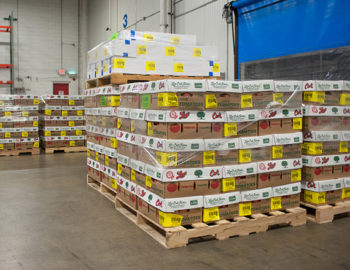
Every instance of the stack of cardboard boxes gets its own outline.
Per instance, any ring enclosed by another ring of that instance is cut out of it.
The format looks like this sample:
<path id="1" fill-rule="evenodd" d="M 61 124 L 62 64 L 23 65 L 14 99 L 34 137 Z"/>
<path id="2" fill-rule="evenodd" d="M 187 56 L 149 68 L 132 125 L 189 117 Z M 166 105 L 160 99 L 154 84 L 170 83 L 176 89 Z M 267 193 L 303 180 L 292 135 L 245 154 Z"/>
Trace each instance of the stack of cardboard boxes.
<path id="1" fill-rule="evenodd" d="M 38 126 L 39 98 L 38 96 L 18 95 L 0 95 L 0 154 L 20 152 L 39 152 L 39 135 Z"/>
<path id="2" fill-rule="evenodd" d="M 305 105 L 304 110 L 304 125 L 303 129 L 304 141 L 302 149 L 303 154 L 302 193 L 302 201 L 315 205 L 330 204 L 350 199 L 350 156 L 348 143 L 350 140 L 350 81 L 308 81 L 303 83 L 303 101 Z"/>
<path id="3" fill-rule="evenodd" d="M 115 39 L 104 42 L 100 44 L 88 52 L 88 59 L 87 78 L 92 79 L 102 77 L 114 73 L 141 74 L 173 75 L 176 76 L 220 76 L 220 64 L 217 62 L 218 58 L 217 48 L 214 46 L 198 46 L 196 43 L 196 37 L 191 35 L 177 35 L 165 33 L 160 33 L 144 32 L 129 30 L 123 30 Z"/>
<path id="4" fill-rule="evenodd" d="M 48 95 L 41 97 L 40 108 L 40 137 L 42 148 L 61 148 L 70 147 L 85 146 L 86 144 L 85 117 L 84 119 L 84 96 L 68 95 Z"/>
<path id="5" fill-rule="evenodd" d="M 302 95 L 300 82 L 284 82 L 262 81 L 240 82 L 205 80 L 177 80 L 173 79 L 123 85 L 119 87 L 120 95 L 120 106 L 117 110 L 117 152 L 114 169 L 105 175 L 103 157 L 88 161 L 92 172 L 100 171 L 111 187 L 118 188 L 117 196 L 131 206 L 165 227 L 220 220 L 295 207 L 299 206 L 300 199 L 302 124 Z"/>

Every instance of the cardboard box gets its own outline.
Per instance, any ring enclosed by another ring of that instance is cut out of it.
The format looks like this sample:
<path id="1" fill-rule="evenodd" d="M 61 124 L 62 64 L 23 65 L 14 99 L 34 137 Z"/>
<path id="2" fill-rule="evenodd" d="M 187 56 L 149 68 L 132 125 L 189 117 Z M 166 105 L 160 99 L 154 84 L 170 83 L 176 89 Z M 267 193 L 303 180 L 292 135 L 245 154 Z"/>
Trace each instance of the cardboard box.
<path id="1" fill-rule="evenodd" d="M 135 145 L 129 143 L 121 142 L 123 141 L 118 141 L 118 153 L 120 153 L 121 154 L 137 160 L 138 158 L 137 151 L 138 147 Z"/>
<path id="2" fill-rule="evenodd" d="M 262 173 L 257 175 L 257 187 L 260 188 L 279 186 L 301 181 L 301 169 L 295 169 L 293 170 L 289 170 L 277 171 L 266 173 Z"/>
<path id="3" fill-rule="evenodd" d="M 224 111 L 233 110 L 240 110 L 241 102 L 241 93 L 216 92 L 207 92 L 205 95 L 205 110 L 220 110 Z"/>
<path id="4" fill-rule="evenodd" d="M 342 190 L 337 190 L 321 192 L 315 192 L 307 190 L 302 190 L 301 195 L 302 201 L 315 205 L 333 204 L 342 201 Z"/>
<path id="5" fill-rule="evenodd" d="M 349 173 L 349 165 L 337 165 L 333 166 L 313 167 L 303 166 L 302 171 L 302 179 L 309 181 L 315 181 L 331 179 L 342 177 Z"/>
<path id="6" fill-rule="evenodd" d="M 258 134 L 257 122 L 240 122 L 236 123 L 224 123 L 223 128 L 223 137 L 227 138 L 234 137 L 244 137 L 257 136 Z"/>
<path id="7" fill-rule="evenodd" d="M 321 131 L 325 130 L 326 131 L 337 130 L 341 130 L 343 129 L 342 124 L 342 118 L 340 117 L 334 116 L 336 117 L 328 116 L 307 116 L 303 118 L 303 130 L 306 131 Z"/>
<path id="8" fill-rule="evenodd" d="M 302 147 L 303 155 L 315 155 L 313 156 L 320 155 L 332 155 L 348 153 L 349 152 L 348 145 L 348 141 L 330 141 L 326 142 L 304 142 Z"/>

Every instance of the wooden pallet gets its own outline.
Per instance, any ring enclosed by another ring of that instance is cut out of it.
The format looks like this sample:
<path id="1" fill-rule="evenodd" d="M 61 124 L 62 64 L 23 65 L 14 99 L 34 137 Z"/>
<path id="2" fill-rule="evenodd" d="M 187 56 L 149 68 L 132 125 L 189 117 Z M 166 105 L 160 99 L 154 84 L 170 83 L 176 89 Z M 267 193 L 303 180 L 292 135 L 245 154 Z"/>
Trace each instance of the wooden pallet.
<path id="1" fill-rule="evenodd" d="M 87 185 L 97 191 L 100 191 L 101 182 L 94 179 L 87 175 Z"/>
<path id="2" fill-rule="evenodd" d="M 49 148 L 42 148 L 42 149 L 45 154 L 51 154 L 61 152 L 67 153 L 80 152 L 86 152 L 87 149 L 86 146 L 77 146 L 75 147 L 67 147 Z"/>
<path id="3" fill-rule="evenodd" d="M 318 224 L 329 223 L 333 221 L 335 216 L 339 215 L 343 215 L 350 216 L 350 201 L 346 201 L 344 202 L 340 202 L 330 205 L 331 204 L 321 205 L 317 206 L 309 203 L 303 202 L 301 202 L 301 206 L 307 210 L 307 219 Z"/>
<path id="4" fill-rule="evenodd" d="M 247 217 L 238 217 L 231 220 L 223 220 L 217 221 L 211 224 L 199 223 L 192 224 L 191 226 L 182 226 L 169 228 L 165 228 L 160 225 L 142 213 L 134 209 L 121 200 L 120 198 L 116 197 L 115 206 L 117 210 L 164 247 L 169 248 L 183 247 L 192 242 L 196 242 L 209 239 L 223 240 L 235 236 L 245 236 L 254 233 L 266 232 L 268 230 L 273 227 L 285 225 L 298 226 L 306 224 L 306 210 L 298 207 L 298 208 L 287 209 L 286 211 L 276 211 L 265 214 L 258 214 Z"/>
<path id="5" fill-rule="evenodd" d="M 28 155 L 39 155 L 40 153 L 40 149 L 38 148 L 34 149 L 30 149 L 14 150 L 10 150 L 6 151 L 6 150 L 0 152 L 0 156 L 11 156 Z"/>
<path id="6" fill-rule="evenodd" d="M 118 85 L 136 82 L 155 81 L 155 80 L 170 79 L 172 78 L 177 79 L 220 79 L 220 77 L 193 76 L 181 76 L 159 75 L 148 75 L 134 74 L 116 73 L 112 73 L 114 74 L 107 75 L 100 78 L 87 80 L 86 83 L 86 89 L 102 86 L 111 85 Z"/>
<path id="7" fill-rule="evenodd" d="M 99 192 L 114 204 L 117 193 L 117 191 L 102 182 L 100 182 L 88 176 L 87 177 L 87 183 L 90 187 Z"/>

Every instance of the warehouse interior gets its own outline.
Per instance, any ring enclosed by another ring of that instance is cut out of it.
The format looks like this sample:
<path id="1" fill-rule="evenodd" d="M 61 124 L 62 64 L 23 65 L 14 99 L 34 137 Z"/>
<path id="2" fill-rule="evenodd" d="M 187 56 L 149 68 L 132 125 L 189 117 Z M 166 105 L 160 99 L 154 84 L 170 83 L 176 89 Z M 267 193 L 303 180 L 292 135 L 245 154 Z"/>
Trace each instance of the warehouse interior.
<path id="1" fill-rule="evenodd" d="M 200 269 L 278 269 L 282 266 L 292 269 L 349 269 L 350 205 L 350 120 L 350 56 L 348 1 L 344 0 L 146 0 L 0 0 L 0 269 Z"/>

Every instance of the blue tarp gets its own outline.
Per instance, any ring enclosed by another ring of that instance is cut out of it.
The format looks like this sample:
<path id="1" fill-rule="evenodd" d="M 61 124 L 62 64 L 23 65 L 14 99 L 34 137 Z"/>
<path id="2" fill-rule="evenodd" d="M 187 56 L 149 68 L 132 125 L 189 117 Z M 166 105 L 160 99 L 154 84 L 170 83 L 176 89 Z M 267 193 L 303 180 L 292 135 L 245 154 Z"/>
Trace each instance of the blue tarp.
<path id="1" fill-rule="evenodd" d="M 332 48 L 336 48 L 350 45 L 350 0 L 259 0 L 241 0 L 232 4 L 238 8 L 238 63 L 309 52 Z"/>

